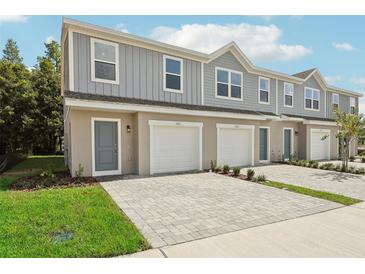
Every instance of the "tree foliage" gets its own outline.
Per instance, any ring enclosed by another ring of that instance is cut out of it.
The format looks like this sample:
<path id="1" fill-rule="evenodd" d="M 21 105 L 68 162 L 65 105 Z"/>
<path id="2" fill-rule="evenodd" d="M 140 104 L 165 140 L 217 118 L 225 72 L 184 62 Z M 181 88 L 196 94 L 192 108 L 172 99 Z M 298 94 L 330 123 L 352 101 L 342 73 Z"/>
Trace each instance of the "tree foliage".
<path id="1" fill-rule="evenodd" d="M 348 164 L 350 153 L 350 148 L 354 141 L 363 134 L 365 126 L 365 119 L 363 114 L 352 114 L 340 111 L 341 110 L 336 110 L 335 113 L 336 118 L 336 122 L 339 127 L 339 131 L 337 136 L 340 141 L 341 150 L 340 148 L 341 154 L 342 164 L 343 168 L 348 168 Z"/>
<path id="2" fill-rule="evenodd" d="M 45 55 L 37 58 L 37 63 L 31 71 L 27 69 L 23 63 L 18 49 L 14 40 L 9 39 L 3 51 L 3 57 L 0 62 L 0 145 L 5 145 L 7 153 L 13 151 L 20 149 L 26 151 L 32 148 L 35 153 L 54 153 L 56 148 L 56 144 L 60 144 L 60 139 L 63 134 L 62 101 L 60 90 L 60 47 L 57 42 L 53 41 L 45 45 Z"/>

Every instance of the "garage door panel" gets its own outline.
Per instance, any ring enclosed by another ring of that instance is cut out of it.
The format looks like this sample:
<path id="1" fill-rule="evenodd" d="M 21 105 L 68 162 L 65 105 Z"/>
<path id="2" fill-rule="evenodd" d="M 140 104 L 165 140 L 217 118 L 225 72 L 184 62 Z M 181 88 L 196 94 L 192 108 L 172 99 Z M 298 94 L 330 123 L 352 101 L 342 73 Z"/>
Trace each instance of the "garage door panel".
<path id="1" fill-rule="evenodd" d="M 330 139 L 328 136 L 329 132 L 321 131 L 312 131 L 311 134 L 311 159 L 314 160 L 329 160 L 330 158 L 330 150 L 329 152 Z M 327 136 L 326 138 L 323 137 Z"/>
<path id="2" fill-rule="evenodd" d="M 251 135 L 251 130 L 246 129 L 224 128 L 220 128 L 218 136 L 218 164 L 222 165 L 226 164 L 232 166 L 244 166 L 251 165 L 251 142 L 252 144 Z"/>
<path id="3" fill-rule="evenodd" d="M 183 171 L 196 170 L 200 168 L 200 149 L 199 145 L 200 135 L 200 131 L 199 127 L 173 126 L 161 126 L 155 125 L 152 130 L 151 155 L 151 173 L 161 173 Z"/>

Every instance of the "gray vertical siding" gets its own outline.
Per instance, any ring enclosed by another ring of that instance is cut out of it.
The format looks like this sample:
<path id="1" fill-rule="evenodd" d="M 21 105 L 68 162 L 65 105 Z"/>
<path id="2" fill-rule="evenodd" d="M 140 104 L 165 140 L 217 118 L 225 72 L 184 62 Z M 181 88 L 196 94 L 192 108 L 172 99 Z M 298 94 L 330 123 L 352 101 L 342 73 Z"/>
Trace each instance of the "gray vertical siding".
<path id="1" fill-rule="evenodd" d="M 209 63 L 204 65 L 204 104 L 209 106 L 224 107 L 239 109 L 244 109 L 258 111 L 275 112 L 275 100 L 276 96 L 275 93 L 276 83 L 275 79 L 271 79 L 270 84 L 270 104 L 258 104 L 258 75 L 248 73 L 233 55 L 231 52 L 227 52 Z M 243 101 L 237 101 L 228 99 L 218 98 L 215 97 L 215 67 L 220 67 L 239 71 L 243 73 Z"/>
<path id="2" fill-rule="evenodd" d="M 78 33 L 74 33 L 73 41 L 74 45 L 74 83 L 75 91 L 78 92 L 112 96 L 154 100 L 176 103 L 191 104 L 197 105 L 201 104 L 201 63 L 195 61 L 183 59 L 183 93 L 181 94 L 168 92 L 163 90 L 163 54 L 159 52 L 124 44 L 119 44 L 119 85 L 91 81 L 90 37 L 86 35 Z"/>

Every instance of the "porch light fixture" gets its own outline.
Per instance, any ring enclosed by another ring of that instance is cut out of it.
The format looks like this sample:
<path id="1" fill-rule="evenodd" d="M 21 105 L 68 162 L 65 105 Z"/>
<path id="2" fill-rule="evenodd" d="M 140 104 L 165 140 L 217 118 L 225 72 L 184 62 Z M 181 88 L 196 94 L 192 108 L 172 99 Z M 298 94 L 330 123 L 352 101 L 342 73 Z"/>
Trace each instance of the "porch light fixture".
<path id="1" fill-rule="evenodd" d="M 132 132 L 131 131 L 131 127 L 132 126 L 128 125 L 126 127 L 128 133 Z"/>

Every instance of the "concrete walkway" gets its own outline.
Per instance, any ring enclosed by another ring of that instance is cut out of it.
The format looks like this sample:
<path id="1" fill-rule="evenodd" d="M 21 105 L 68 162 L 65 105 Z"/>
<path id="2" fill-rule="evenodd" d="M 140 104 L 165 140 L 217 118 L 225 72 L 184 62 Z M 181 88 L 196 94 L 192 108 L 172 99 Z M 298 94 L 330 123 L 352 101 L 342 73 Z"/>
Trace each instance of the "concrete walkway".
<path id="1" fill-rule="evenodd" d="M 194 241 L 156 249 L 135 254 L 127 257 L 147 257 L 152 258 L 175 257 L 270 257 L 365 257 L 365 203 L 361 203 L 353 206 L 340 208 L 321 213 L 280 222 L 247 229 Z"/>

